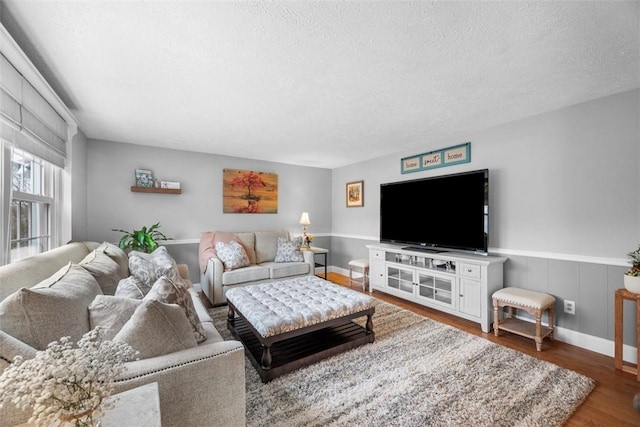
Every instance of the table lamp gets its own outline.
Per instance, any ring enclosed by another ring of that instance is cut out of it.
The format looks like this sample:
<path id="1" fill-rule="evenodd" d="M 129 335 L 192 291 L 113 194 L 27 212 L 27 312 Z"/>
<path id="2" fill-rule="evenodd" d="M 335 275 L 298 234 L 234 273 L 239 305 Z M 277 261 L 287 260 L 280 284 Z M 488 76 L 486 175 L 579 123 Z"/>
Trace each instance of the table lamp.
<path id="1" fill-rule="evenodd" d="M 309 244 L 307 238 L 307 226 L 310 225 L 310 221 L 308 212 L 303 212 L 300 218 L 299 222 L 303 227 L 303 239 L 302 248 L 307 249 L 309 248 Z"/>

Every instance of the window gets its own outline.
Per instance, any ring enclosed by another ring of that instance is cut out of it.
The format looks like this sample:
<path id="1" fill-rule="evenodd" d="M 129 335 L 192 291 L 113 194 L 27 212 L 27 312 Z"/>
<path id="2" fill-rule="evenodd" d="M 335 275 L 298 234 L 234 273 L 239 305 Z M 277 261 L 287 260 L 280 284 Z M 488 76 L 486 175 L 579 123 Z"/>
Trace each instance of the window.
<path id="1" fill-rule="evenodd" d="M 48 250 L 50 246 L 52 238 L 54 203 L 54 179 L 55 167 L 40 159 L 28 153 L 15 149 L 11 158 L 11 179 L 12 193 L 10 211 L 10 244 L 9 263 Z"/>

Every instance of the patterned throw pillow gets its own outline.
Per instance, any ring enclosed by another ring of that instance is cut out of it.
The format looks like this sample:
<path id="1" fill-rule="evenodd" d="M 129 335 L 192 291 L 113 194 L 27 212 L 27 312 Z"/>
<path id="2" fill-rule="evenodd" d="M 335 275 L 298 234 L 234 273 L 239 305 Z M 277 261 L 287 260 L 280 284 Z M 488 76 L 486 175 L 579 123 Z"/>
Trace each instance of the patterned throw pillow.
<path id="1" fill-rule="evenodd" d="M 231 241 L 228 243 L 218 241 L 216 244 L 216 250 L 218 258 L 223 262 L 226 270 L 231 270 L 250 265 L 249 259 L 242 245 L 236 241 Z"/>
<path id="2" fill-rule="evenodd" d="M 182 284 L 182 280 L 178 271 L 176 262 L 168 253 L 166 247 L 160 246 L 150 254 L 136 251 L 129 252 L 129 268 L 130 274 L 143 283 L 146 287 L 151 288 L 160 276 L 165 276 Z"/>
<path id="3" fill-rule="evenodd" d="M 142 282 L 134 276 L 130 276 L 126 278 L 121 280 L 120 280 L 115 291 L 114 296 L 121 297 L 136 299 L 142 299 L 150 290 L 152 286 Z"/>
<path id="4" fill-rule="evenodd" d="M 304 256 L 300 250 L 302 243 L 302 237 L 298 237 L 291 240 L 282 237 L 278 237 L 277 252 L 274 261 L 277 262 L 304 262 Z"/>
<path id="5" fill-rule="evenodd" d="M 151 289 L 142 300 L 153 300 L 169 304 L 177 304 L 183 308 L 192 328 L 196 342 L 200 343 L 206 340 L 206 334 L 201 324 L 189 291 L 181 284 L 170 279 L 168 277 L 162 276 L 156 281 Z"/>

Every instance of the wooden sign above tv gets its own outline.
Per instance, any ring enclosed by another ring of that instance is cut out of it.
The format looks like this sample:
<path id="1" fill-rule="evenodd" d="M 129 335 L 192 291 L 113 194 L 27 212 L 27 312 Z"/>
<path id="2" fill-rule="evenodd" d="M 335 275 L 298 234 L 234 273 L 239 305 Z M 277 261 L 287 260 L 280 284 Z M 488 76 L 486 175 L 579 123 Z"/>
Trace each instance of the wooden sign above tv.
<path id="1" fill-rule="evenodd" d="M 466 143 L 413 156 L 407 157 L 401 159 L 401 171 L 403 174 L 421 171 L 429 169 L 443 167 L 458 164 L 470 162 L 470 141 Z"/>

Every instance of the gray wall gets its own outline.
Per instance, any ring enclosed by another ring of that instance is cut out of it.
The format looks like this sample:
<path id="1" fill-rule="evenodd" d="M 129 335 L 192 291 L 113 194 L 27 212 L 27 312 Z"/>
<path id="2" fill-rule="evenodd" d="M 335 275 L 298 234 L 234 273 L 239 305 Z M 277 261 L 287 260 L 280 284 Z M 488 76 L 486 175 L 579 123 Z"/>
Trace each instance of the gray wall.
<path id="1" fill-rule="evenodd" d="M 197 271 L 198 242 L 202 232 L 211 230 L 242 231 L 288 229 L 295 234 L 301 234 L 302 230 L 298 222 L 302 211 L 309 211 L 311 223 L 309 233 L 331 235 L 331 208 L 330 203 L 331 173 L 329 169 L 302 167 L 278 163 L 198 153 L 89 139 L 87 157 L 88 240 L 117 242 L 122 233 L 110 231 L 114 228 L 131 230 L 161 222 L 161 232 L 179 241 L 167 247 L 178 261 L 189 264 L 192 280 L 199 282 Z M 278 174 L 278 212 L 274 214 L 222 214 L 222 177 L 224 168 L 253 170 Z M 134 183 L 134 169 L 151 169 L 160 180 L 181 181 L 182 195 L 134 193 L 129 190 Z"/>
<path id="2" fill-rule="evenodd" d="M 87 179 L 87 139 L 83 132 L 78 130 L 70 145 L 70 154 L 67 166 L 71 173 L 71 195 L 72 199 L 71 210 L 71 240 L 87 240 L 88 231 L 87 214 L 87 189 L 86 185 Z"/>
<path id="3" fill-rule="evenodd" d="M 314 245 L 330 248 L 329 262 L 334 271 L 346 271 L 349 259 L 367 257 L 366 243 L 378 241 L 379 213 L 379 185 L 383 183 L 485 168 L 490 169 L 490 251 L 510 258 L 505 265 L 505 284 L 548 292 L 558 297 L 557 324 L 569 330 L 609 340 L 613 340 L 613 291 L 621 286 L 627 252 L 635 248 L 640 240 L 640 137 L 640 90 L 635 90 L 441 141 L 426 141 L 421 148 L 331 170 L 313 168 L 94 140 L 88 139 L 87 166 L 88 239 L 115 241 L 120 237 L 111 228 L 130 229 L 160 221 L 166 234 L 183 241 L 168 248 L 178 261 L 189 263 L 193 280 L 197 281 L 197 240 L 202 230 L 249 230 L 287 228 L 299 234 L 299 212 L 310 211 L 312 224 L 309 231 L 320 235 Z M 221 185 L 223 167 L 279 173 L 279 213 L 260 215 L 221 214 Z M 466 142 L 471 141 L 471 163 L 404 175 L 400 173 L 400 158 Z M 130 193 L 135 168 L 149 168 L 162 179 L 181 181 L 184 193 L 180 196 Z M 345 183 L 364 179 L 364 208 L 345 208 Z M 635 315 L 628 304 L 625 311 L 625 343 L 634 345 Z M 561 311 L 564 298 L 576 301 L 577 315 L 566 315 Z"/>
<path id="4" fill-rule="evenodd" d="M 420 149 L 388 156 L 333 170 L 332 213 L 332 262 L 335 267 L 346 269 L 349 259 L 366 254 L 365 244 L 379 239 L 379 185 L 384 183 L 486 168 L 490 169 L 490 252 L 502 254 L 510 258 L 505 266 L 505 286 L 518 286 L 553 293 L 558 299 L 558 326 L 602 338 L 613 340 L 613 299 L 615 289 L 622 287 L 627 252 L 636 248 L 640 240 L 640 125 L 640 90 L 634 90 L 483 130 L 440 141 L 426 141 Z M 471 142 L 471 163 L 403 175 L 400 170 L 400 158 L 467 142 Z M 364 208 L 345 208 L 345 182 L 364 179 Z M 625 311 L 625 343 L 635 344 L 633 310 L 628 306 Z M 562 312 L 562 299 L 576 301 L 577 315 L 567 315 Z M 435 202 L 416 200 L 416 205 Z"/>

